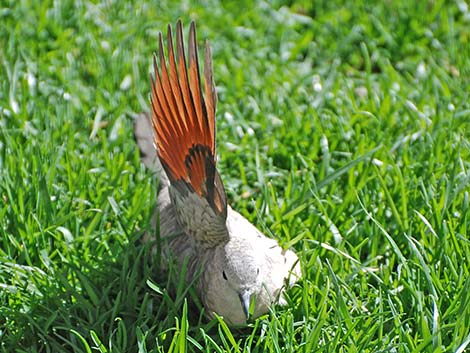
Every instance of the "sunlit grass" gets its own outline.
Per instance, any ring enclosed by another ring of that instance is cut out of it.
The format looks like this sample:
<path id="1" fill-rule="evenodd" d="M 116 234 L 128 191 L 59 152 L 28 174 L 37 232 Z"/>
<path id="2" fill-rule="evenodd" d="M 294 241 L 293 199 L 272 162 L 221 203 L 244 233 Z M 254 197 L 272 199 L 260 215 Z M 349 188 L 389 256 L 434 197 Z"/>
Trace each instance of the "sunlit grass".
<path id="1" fill-rule="evenodd" d="M 470 8 L 465 2 L 392 1 L 383 3 L 326 1 L 224 2 L 206 1 L 190 4 L 134 2 L 42 1 L 6 1 L 0 10 L 0 350 L 5 352 L 330 352 L 465 352 L 470 342 L 470 242 L 469 238 L 470 128 Z M 287 307 L 278 307 L 245 328 L 229 328 L 220 317 L 208 322 L 194 290 L 177 279 L 180 268 L 163 273 L 148 244 L 140 240 L 150 224 L 158 181 L 141 166 L 132 133 L 132 116 L 148 108 L 150 63 L 159 31 L 180 17 L 187 26 L 191 18 L 197 21 L 200 46 L 206 37 L 211 43 L 219 101 L 217 113 L 219 166 L 231 204 L 267 234 L 298 253 L 303 267 L 303 280 L 287 293 Z"/>

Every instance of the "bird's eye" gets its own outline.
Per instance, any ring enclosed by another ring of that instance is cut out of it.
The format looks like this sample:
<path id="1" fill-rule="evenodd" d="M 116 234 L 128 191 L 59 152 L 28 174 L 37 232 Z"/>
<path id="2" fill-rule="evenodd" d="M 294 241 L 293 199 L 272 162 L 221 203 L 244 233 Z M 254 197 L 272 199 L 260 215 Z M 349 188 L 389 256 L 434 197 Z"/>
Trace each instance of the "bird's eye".
<path id="1" fill-rule="evenodd" d="M 222 273 L 224 280 L 228 280 L 227 276 L 226 275 L 225 271 L 222 272 Z"/>

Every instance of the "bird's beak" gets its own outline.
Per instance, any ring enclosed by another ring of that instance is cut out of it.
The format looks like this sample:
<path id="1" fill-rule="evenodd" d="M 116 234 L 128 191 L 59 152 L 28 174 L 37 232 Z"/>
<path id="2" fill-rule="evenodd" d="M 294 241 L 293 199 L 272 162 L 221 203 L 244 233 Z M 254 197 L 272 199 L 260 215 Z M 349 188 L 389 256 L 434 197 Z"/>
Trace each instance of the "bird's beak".
<path id="1" fill-rule="evenodd" d="M 239 294 L 239 298 L 243 309 L 243 311 L 247 320 L 249 319 L 250 314 L 251 294 L 249 291 L 244 291 L 243 293 Z"/>

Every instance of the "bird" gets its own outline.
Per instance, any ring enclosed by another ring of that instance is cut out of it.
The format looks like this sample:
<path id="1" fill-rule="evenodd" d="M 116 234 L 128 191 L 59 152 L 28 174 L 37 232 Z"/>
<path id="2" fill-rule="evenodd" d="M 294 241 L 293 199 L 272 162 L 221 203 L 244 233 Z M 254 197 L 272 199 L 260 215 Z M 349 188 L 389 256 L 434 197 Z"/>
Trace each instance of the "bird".
<path id="1" fill-rule="evenodd" d="M 206 39 L 202 72 L 199 63 L 195 21 L 190 22 L 187 55 L 184 46 L 182 20 L 176 22 L 176 40 L 174 44 L 171 24 L 167 30 L 167 55 L 165 57 L 162 32 L 158 37 L 158 52 L 153 54 L 153 72 L 150 76 L 151 91 L 150 96 L 151 113 L 140 113 L 134 121 L 134 135 L 140 150 L 143 163 L 159 175 L 159 190 L 154 224 L 158 224 L 163 258 L 167 261 L 175 261 L 180 266 L 186 265 L 186 283 L 194 283 L 205 312 L 210 320 L 218 315 L 228 324 L 234 326 L 244 325 L 266 313 L 273 304 L 285 304 L 284 288 L 292 286 L 301 279 L 301 269 L 298 257 L 292 250 L 282 248 L 276 240 L 267 237 L 243 216 L 228 205 L 224 185 L 217 168 L 216 133 L 216 113 L 217 95 L 213 76 L 212 57 L 209 43 Z"/>

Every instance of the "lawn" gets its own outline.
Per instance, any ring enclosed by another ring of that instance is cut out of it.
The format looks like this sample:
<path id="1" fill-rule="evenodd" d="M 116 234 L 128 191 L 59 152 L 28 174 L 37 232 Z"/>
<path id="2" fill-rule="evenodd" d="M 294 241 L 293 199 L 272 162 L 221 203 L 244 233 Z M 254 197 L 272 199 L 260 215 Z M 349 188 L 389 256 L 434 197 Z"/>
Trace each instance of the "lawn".
<path id="1" fill-rule="evenodd" d="M 170 1 L 53 1 L 1 0 L 0 11 L 0 352 L 470 352 L 470 5 L 464 1 L 322 1 L 224 2 L 204 0 L 195 3 Z M 244 328 L 229 328 L 221 319 L 208 322 L 193 288 L 186 288 L 174 271 L 163 273 L 150 245 L 142 243 L 142 236 L 149 228 L 159 181 L 141 165 L 131 129 L 134 115 L 148 109 L 152 53 L 157 49 L 157 35 L 181 17 L 187 30 L 191 18 L 197 22 L 200 49 L 206 37 L 211 43 L 219 102 L 217 115 L 219 167 L 231 205 L 269 236 L 298 252 L 303 269 L 303 280 L 287 292 L 288 306 L 273 306 L 272 311 Z"/>

